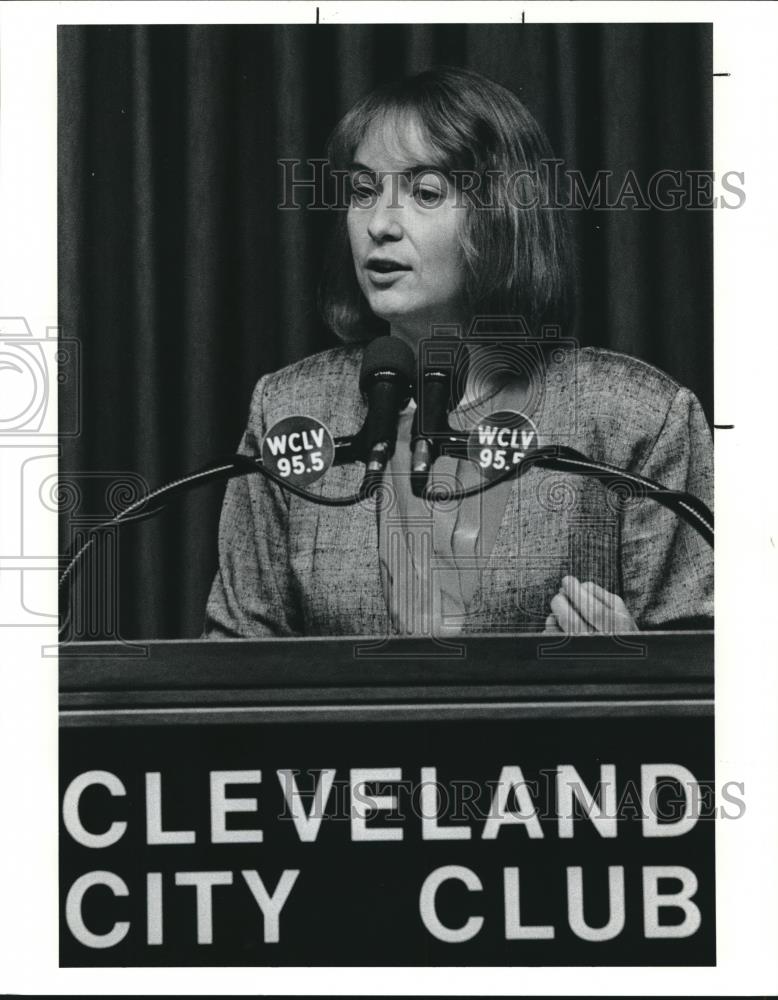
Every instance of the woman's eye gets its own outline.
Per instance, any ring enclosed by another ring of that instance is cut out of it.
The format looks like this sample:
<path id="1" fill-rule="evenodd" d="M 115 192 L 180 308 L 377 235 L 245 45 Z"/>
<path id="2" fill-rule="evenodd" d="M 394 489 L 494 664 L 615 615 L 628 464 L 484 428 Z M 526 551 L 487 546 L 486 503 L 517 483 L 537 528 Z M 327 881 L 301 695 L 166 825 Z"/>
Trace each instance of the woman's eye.
<path id="1" fill-rule="evenodd" d="M 414 199 L 420 204 L 427 206 L 436 205 L 440 203 L 444 196 L 439 189 L 428 186 L 416 186 L 413 190 Z"/>

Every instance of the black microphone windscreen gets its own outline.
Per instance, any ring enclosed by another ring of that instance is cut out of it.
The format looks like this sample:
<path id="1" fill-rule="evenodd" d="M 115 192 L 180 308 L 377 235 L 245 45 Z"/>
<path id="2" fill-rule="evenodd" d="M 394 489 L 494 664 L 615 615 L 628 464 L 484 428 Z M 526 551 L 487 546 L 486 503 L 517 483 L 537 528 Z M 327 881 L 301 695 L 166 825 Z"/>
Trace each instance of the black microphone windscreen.
<path id="1" fill-rule="evenodd" d="M 374 376 L 383 371 L 393 371 L 405 382 L 412 384 L 414 379 L 415 369 L 415 361 L 413 352 L 407 344 L 396 336 L 384 335 L 376 338 L 369 342 L 365 349 L 360 374 L 360 388 L 364 391 L 367 385 Z"/>

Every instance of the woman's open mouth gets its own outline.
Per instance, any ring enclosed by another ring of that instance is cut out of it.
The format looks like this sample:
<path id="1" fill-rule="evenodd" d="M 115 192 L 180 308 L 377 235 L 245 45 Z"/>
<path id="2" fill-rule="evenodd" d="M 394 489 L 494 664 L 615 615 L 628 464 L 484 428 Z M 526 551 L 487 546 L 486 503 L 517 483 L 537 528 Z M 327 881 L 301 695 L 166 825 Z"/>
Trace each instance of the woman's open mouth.
<path id="1" fill-rule="evenodd" d="M 400 277 L 411 270 L 411 268 L 397 261 L 387 258 L 375 258 L 367 260 L 366 268 L 370 281 L 374 284 L 380 286 L 391 284 Z"/>

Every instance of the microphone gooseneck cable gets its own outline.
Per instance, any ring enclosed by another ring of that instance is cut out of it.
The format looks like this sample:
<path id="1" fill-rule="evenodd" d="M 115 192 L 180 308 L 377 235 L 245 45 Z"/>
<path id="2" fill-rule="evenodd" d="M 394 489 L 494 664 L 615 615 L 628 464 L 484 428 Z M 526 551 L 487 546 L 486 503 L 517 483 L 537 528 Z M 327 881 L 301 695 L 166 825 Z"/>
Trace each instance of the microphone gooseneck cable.
<path id="1" fill-rule="evenodd" d="M 548 446 L 529 453 L 521 462 L 490 480 L 465 490 L 443 492 L 434 485 L 425 488 L 424 496 L 430 503 L 441 502 L 452 503 L 485 491 L 514 476 L 521 476 L 533 465 L 597 478 L 606 485 L 613 487 L 625 482 L 643 492 L 645 496 L 672 510 L 694 528 L 712 547 L 714 540 L 714 521 L 712 511 L 700 500 L 687 492 L 671 490 L 649 479 L 588 458 L 572 449 L 560 446 Z M 367 477 L 357 493 L 336 497 L 313 493 L 286 480 L 263 465 L 260 458 L 238 455 L 227 461 L 214 463 L 152 491 L 135 501 L 117 515 L 89 529 L 87 539 L 70 558 L 59 579 L 60 591 L 72 575 L 100 531 L 150 518 L 160 512 L 172 498 L 205 483 L 259 473 L 289 492 L 317 505 L 332 507 L 345 507 L 380 498 L 383 475 Z"/>
<path id="2" fill-rule="evenodd" d="M 396 445 L 398 414 L 407 404 L 413 392 L 413 353 L 403 342 L 394 337 L 382 337 L 370 342 L 366 350 L 360 375 L 360 387 L 368 402 L 368 416 L 359 434 L 335 439 L 333 464 L 364 462 L 366 470 L 357 493 L 335 497 L 313 492 L 273 471 L 259 456 L 235 455 L 209 465 L 148 492 L 111 518 L 88 529 L 85 540 L 74 553 L 68 551 L 66 565 L 58 580 L 60 592 L 102 531 L 147 519 L 161 511 L 171 499 L 203 484 L 259 473 L 282 489 L 309 502 L 326 507 L 348 507 L 367 501 L 380 504 L 385 469 Z M 521 476 L 534 466 L 595 478 L 617 495 L 619 486 L 632 496 L 649 498 L 669 509 L 693 527 L 711 547 L 714 541 L 714 518 L 708 506 L 690 493 L 673 490 L 645 477 L 590 458 L 572 448 L 559 445 L 537 447 L 495 475 L 468 489 L 452 490 L 428 482 L 431 465 L 440 452 L 459 458 L 472 458 L 468 451 L 469 435 L 452 433 L 440 420 L 441 411 L 446 416 L 452 373 L 444 369 L 423 373 L 419 402 L 412 432 L 411 484 L 414 494 L 431 504 L 456 502 L 485 491 L 515 476 Z M 60 632 L 68 625 L 66 614 Z"/>
<path id="3" fill-rule="evenodd" d="M 673 510 L 694 527 L 710 545 L 714 542 L 714 515 L 703 502 L 689 493 L 669 489 L 647 478 L 589 458 L 571 448 L 560 446 L 547 446 L 530 453 L 513 468 L 509 468 L 490 480 L 465 490 L 443 491 L 434 484 L 425 488 L 424 497 L 430 502 L 455 502 L 488 490 L 515 475 L 522 475 L 533 465 L 597 478 L 612 487 L 625 482 L 644 491 L 646 496 Z M 371 499 L 380 487 L 381 479 L 375 479 L 368 488 L 352 494 L 336 497 L 313 493 L 288 481 L 266 467 L 259 457 L 237 455 L 228 460 L 210 464 L 197 471 L 149 492 L 113 517 L 90 529 L 87 539 L 69 560 L 59 579 L 60 589 L 93 542 L 98 532 L 122 525 L 146 520 L 160 512 L 171 499 L 205 483 L 259 473 L 285 490 L 314 504 L 332 507 L 347 507 Z"/>

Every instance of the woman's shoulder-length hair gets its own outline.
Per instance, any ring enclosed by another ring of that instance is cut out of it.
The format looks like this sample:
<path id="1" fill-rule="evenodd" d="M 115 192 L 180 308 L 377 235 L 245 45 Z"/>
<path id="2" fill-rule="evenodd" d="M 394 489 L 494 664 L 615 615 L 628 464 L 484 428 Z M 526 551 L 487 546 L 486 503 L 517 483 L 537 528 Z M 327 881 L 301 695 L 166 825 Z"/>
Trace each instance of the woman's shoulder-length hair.
<path id="1" fill-rule="evenodd" d="M 539 333 L 543 324 L 566 327 L 572 312 L 572 258 L 568 229 L 555 187 L 555 162 L 548 140 L 534 118 L 514 94 L 478 73 L 460 68 L 437 67 L 382 87 L 366 95 L 344 116 L 330 137 L 327 152 L 330 171 L 347 172 L 363 139 L 373 125 L 387 119 L 417 124 L 434 157 L 436 166 L 456 187 L 458 198 L 465 208 L 460 236 L 466 269 L 466 290 L 473 315 L 522 317 L 531 331 Z M 339 212 L 319 291 L 319 305 L 325 323 L 344 341 L 360 341 L 388 331 L 385 323 L 371 312 L 356 280 L 344 212 Z"/>

